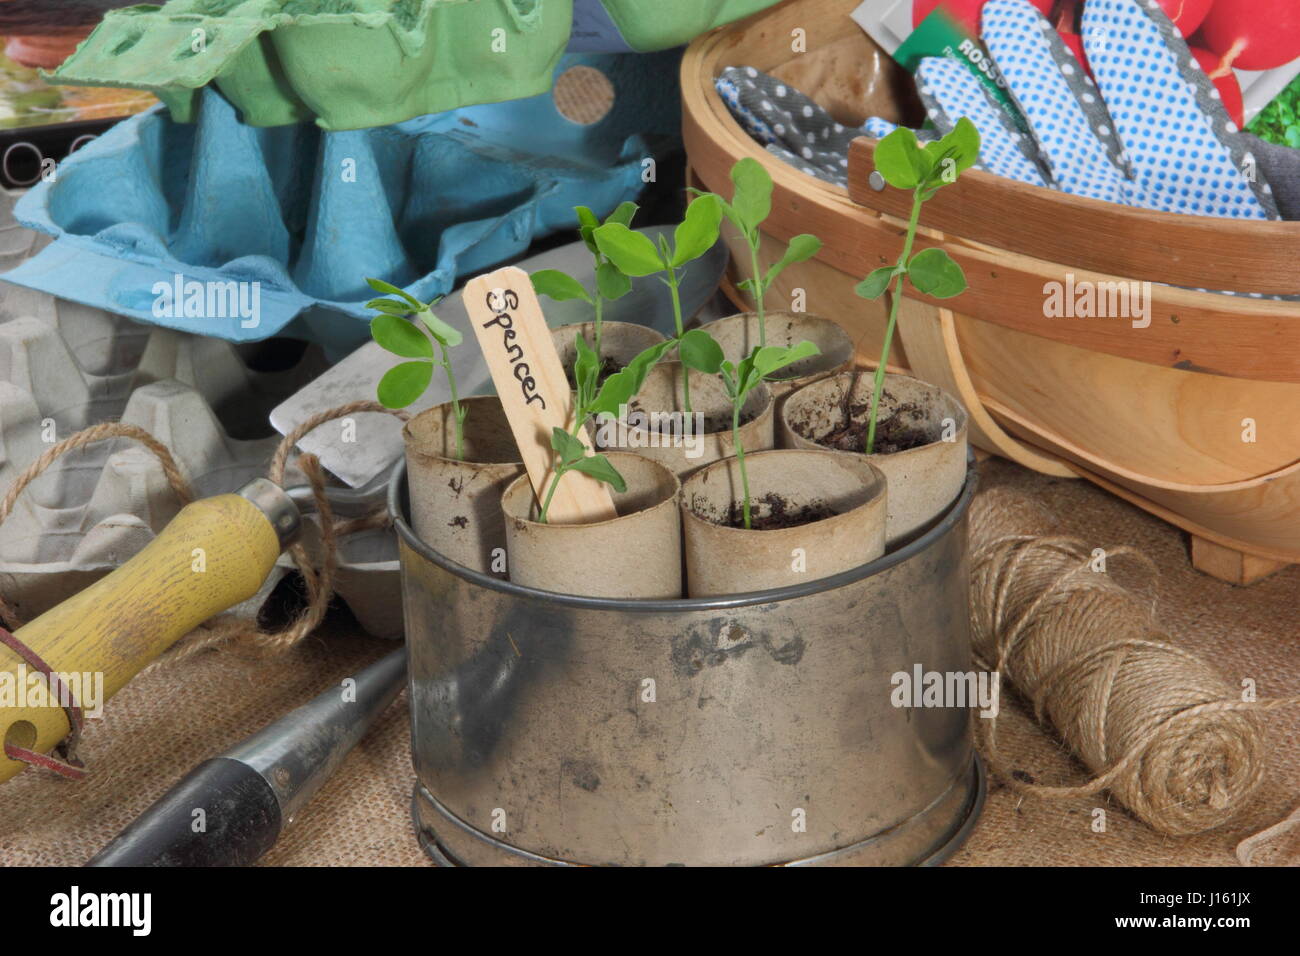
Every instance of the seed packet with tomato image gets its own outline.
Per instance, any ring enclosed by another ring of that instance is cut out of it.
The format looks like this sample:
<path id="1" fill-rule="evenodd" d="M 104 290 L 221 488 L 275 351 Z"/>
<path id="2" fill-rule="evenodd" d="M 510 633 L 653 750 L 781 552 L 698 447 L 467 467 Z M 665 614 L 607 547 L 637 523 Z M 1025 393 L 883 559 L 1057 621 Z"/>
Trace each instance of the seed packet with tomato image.
<path id="1" fill-rule="evenodd" d="M 1018 128 L 1028 133 L 1028 127 L 1022 115 L 1007 93 L 1005 81 L 978 39 L 980 13 L 986 0 L 866 0 L 850 14 L 876 43 L 909 72 L 915 74 L 922 61 L 929 57 L 945 57 L 963 63 L 975 75 Z M 1049 6 L 1054 0 L 1031 0 L 1037 7 Z"/>
<path id="2" fill-rule="evenodd" d="M 1237 125 L 1270 142 L 1300 148 L 1300 0 L 1146 0 L 1161 7 L 1185 37 L 1192 52 L 1217 89 L 1228 114 Z M 988 0 L 865 0 L 851 15 L 875 41 L 912 73 L 923 57 L 941 55 L 963 60 L 995 90 L 995 97 L 1020 126 L 1024 120 L 1001 92 L 1001 79 L 976 40 L 980 35 L 982 12 Z M 1026 0 L 1046 16 L 1087 71 L 1089 67 L 1079 26 L 1086 0 Z"/>
<path id="3" fill-rule="evenodd" d="M 1222 93 L 1231 115 L 1237 95 L 1241 103 L 1240 119 L 1250 132 L 1270 142 L 1300 148 L 1300 122 L 1296 121 L 1300 100 L 1300 6 L 1297 0 L 1181 0 L 1204 14 L 1189 36 L 1189 45 Z M 1230 88 L 1235 81 L 1240 93 Z"/>

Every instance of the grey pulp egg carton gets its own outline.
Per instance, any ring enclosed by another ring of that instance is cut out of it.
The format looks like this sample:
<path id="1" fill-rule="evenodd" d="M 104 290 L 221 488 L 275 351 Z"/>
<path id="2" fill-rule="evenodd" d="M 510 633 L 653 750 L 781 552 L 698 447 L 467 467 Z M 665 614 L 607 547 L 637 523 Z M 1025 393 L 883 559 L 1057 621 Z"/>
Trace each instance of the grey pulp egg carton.
<path id="1" fill-rule="evenodd" d="M 283 343 L 241 345 L 154 326 L 9 283 L 0 283 L 0 496 L 45 450 L 83 428 L 114 419 L 142 427 L 170 449 L 197 497 L 232 491 L 264 472 L 280 439 L 268 422 L 269 410 L 327 367 L 320 348 L 301 344 L 276 351 Z M 0 592 L 27 621 L 90 585 L 145 547 L 181 507 L 154 455 L 129 438 L 99 442 L 61 457 L 23 492 L 0 531 Z M 390 532 L 378 529 L 342 539 L 336 591 L 365 629 L 376 636 L 400 636 L 402 627 L 396 544 Z M 19 226 L 12 215 L 16 195 L 0 190 L 0 274 L 38 253 L 51 239 Z M 260 592 L 237 610 L 252 615 L 293 564 L 286 554 Z M 301 473 L 290 468 L 285 483 L 304 483 Z M 306 542 L 313 549 L 315 525 L 309 520 Z"/>

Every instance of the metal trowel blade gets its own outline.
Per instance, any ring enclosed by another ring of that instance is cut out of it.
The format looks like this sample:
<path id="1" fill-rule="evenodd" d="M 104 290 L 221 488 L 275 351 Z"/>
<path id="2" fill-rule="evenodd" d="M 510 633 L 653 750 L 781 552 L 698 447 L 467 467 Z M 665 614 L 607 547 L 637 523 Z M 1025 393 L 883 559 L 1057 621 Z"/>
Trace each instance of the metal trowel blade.
<path id="1" fill-rule="evenodd" d="M 316 455 L 323 466 L 353 489 L 385 479 L 403 452 L 402 423 L 392 416 L 381 413 L 358 413 L 351 424 L 333 421 L 311 432 L 298 443 L 300 450 Z M 370 341 L 272 410 L 269 421 L 283 435 L 311 416 L 353 401 L 375 399 L 377 383 L 390 368 L 404 361 Z M 603 307 L 605 320 L 647 325 L 670 337 L 676 330 L 669 291 L 657 275 L 634 279 L 631 293 Z M 466 344 L 452 350 L 452 364 L 461 396 L 492 394 L 492 381 L 481 353 L 474 345 L 475 339 L 458 289 L 435 306 L 438 316 L 463 332 Z M 694 315 L 715 293 L 727 264 L 729 252 L 720 241 L 709 253 L 684 267 L 680 289 L 684 320 Z M 592 288 L 594 273 L 591 251 L 580 241 L 539 254 L 517 264 L 527 272 L 556 268 Z M 590 306 L 580 301 L 556 302 L 548 299 L 543 304 L 550 327 L 591 320 Z M 451 399 L 445 378 L 437 374 L 429 388 L 407 411 L 413 414 Z M 671 226 L 640 229 L 657 244 L 659 234 L 671 234 Z"/>

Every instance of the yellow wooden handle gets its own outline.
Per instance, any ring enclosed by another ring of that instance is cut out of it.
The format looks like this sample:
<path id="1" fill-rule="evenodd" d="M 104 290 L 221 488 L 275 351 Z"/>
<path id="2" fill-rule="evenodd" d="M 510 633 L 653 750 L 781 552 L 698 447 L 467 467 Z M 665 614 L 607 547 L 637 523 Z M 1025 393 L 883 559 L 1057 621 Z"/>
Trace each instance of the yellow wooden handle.
<path id="1" fill-rule="evenodd" d="M 271 522 L 256 505 L 239 495 L 227 494 L 188 504 L 148 547 L 108 576 L 19 629 L 14 633 L 75 691 L 80 680 L 79 704 L 89 711 L 101 687 L 100 705 L 152 660 L 203 621 L 254 595 L 270 572 L 282 548 Z M 44 696 L 44 686 L 32 687 L 32 671 L 13 650 L 0 644 L 0 729 L 6 742 L 46 753 L 71 730 L 64 710 Z M 6 757 L 0 749 L 0 782 L 10 779 L 27 765 Z M 18 677 L 25 671 L 27 687 L 18 687 Z"/>

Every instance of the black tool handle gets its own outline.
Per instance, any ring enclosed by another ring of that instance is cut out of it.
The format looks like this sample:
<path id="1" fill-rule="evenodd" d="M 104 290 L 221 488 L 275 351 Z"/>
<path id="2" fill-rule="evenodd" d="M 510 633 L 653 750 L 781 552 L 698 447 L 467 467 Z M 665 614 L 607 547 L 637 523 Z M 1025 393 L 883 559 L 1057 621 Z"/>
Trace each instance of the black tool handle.
<path id="1" fill-rule="evenodd" d="M 269 783 L 261 774 L 243 762 L 222 756 L 203 762 L 88 862 L 87 866 L 239 866 L 252 864 L 276 842 L 282 825 L 279 803 Z"/>

